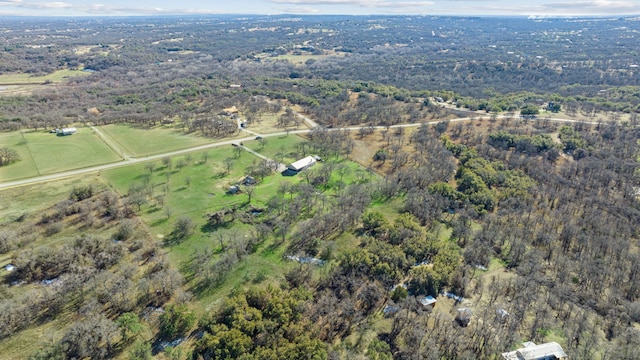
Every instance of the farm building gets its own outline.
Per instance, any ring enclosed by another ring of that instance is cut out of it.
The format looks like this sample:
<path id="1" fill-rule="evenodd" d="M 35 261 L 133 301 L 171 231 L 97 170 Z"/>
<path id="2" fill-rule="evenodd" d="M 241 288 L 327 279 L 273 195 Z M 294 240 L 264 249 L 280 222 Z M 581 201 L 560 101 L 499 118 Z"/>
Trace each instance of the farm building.
<path id="1" fill-rule="evenodd" d="M 77 132 L 77 128 L 73 127 L 70 128 L 56 129 L 56 134 L 59 136 L 64 136 L 71 135 Z"/>
<path id="2" fill-rule="evenodd" d="M 437 302 L 437 300 L 433 297 L 429 295 L 420 299 L 420 303 L 422 304 L 425 309 L 433 309 L 435 306 Z"/>
<path id="3" fill-rule="evenodd" d="M 288 167 L 290 170 L 298 172 L 303 170 L 312 166 L 317 162 L 316 157 L 312 156 L 308 156 L 304 158 L 290 164 Z"/>
<path id="4" fill-rule="evenodd" d="M 468 326 L 468 325 L 471 320 L 472 314 L 472 310 L 469 308 L 459 308 L 461 309 L 457 309 L 457 314 L 455 318 L 455 320 L 460 326 L 464 327 Z"/>
<path id="5" fill-rule="evenodd" d="M 243 181 L 243 184 L 246 185 L 253 185 L 257 184 L 257 180 L 253 177 L 251 176 L 246 176 Z"/>
<path id="6" fill-rule="evenodd" d="M 503 359 L 508 360 L 554 360 L 567 359 L 567 355 L 559 344 L 555 342 L 546 343 L 538 345 L 532 342 L 523 343 L 524 347 L 510 352 L 502 353 Z"/>

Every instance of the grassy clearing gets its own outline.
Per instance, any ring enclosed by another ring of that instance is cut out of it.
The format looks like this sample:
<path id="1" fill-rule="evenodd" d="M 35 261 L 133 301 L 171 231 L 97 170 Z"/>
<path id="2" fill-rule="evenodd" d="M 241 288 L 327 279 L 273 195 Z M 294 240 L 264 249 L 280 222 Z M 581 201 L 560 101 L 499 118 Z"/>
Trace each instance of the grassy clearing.
<path id="1" fill-rule="evenodd" d="M 267 241 L 257 252 L 246 257 L 236 267 L 227 277 L 223 284 L 217 287 L 212 288 L 198 295 L 199 309 L 208 311 L 217 306 L 232 292 L 259 283 L 272 283 L 276 285 L 284 279 L 282 275 L 296 266 L 295 262 L 284 259 L 284 247 L 274 247 L 272 241 Z"/>
<path id="2" fill-rule="evenodd" d="M 282 115 L 285 111 L 282 111 L 274 115 L 273 113 L 263 114 L 255 121 L 249 124 L 247 128 L 249 130 L 257 133 L 264 134 L 281 131 L 283 129 L 276 126 L 278 117 Z"/>
<path id="3" fill-rule="evenodd" d="M 258 140 L 244 142 L 245 146 L 266 156 L 269 158 L 276 160 L 283 160 L 282 163 L 289 163 L 297 160 L 297 145 L 307 140 L 297 135 L 285 135 L 274 137 L 264 139 L 265 144 L 264 148 Z"/>
<path id="4" fill-rule="evenodd" d="M 119 156 L 109 147 L 89 128 L 79 128 L 76 134 L 69 136 L 57 136 L 53 134 L 41 132 L 29 132 L 24 134 L 27 146 L 31 153 L 38 171 L 40 175 L 60 172 L 113 162 L 120 160 Z"/>
<path id="5" fill-rule="evenodd" d="M 63 81 L 70 77 L 77 76 L 85 76 L 91 74 L 81 70 L 72 70 L 66 69 L 64 70 L 59 70 L 47 75 L 39 76 L 34 76 L 30 74 L 21 73 L 5 74 L 0 75 L 0 85 L 7 84 L 13 85 L 20 84 L 41 84 L 49 82 L 52 83 L 58 83 Z"/>
<path id="6" fill-rule="evenodd" d="M 65 319 L 60 318 L 43 324 L 39 326 L 29 328 L 20 332 L 18 336 L 13 336 L 0 341 L 0 354 L 2 354 L 2 359 L 13 360 L 25 359 L 26 355 L 34 353 L 40 347 L 52 344 L 54 339 L 58 339 L 63 336 L 63 329 L 68 325 L 69 321 L 68 316 L 64 316 Z"/>
<path id="7" fill-rule="evenodd" d="M 329 58 L 334 57 L 343 57 L 345 53 L 336 53 L 338 54 L 323 55 L 319 55 L 303 54 L 299 55 L 291 54 L 280 55 L 275 57 L 268 58 L 266 59 L 273 60 L 286 60 L 293 64 L 298 65 L 304 65 L 307 61 L 312 60 L 320 60 Z"/>
<path id="8" fill-rule="evenodd" d="M 8 166 L 0 167 L 0 181 L 7 181 L 33 177 L 39 175 L 37 167 L 24 137 L 20 132 L 10 132 L 8 133 L 0 133 L 0 147 L 7 147 L 18 152 L 20 160 Z"/>
<path id="9" fill-rule="evenodd" d="M 171 127 L 162 126 L 158 126 L 151 128 L 136 127 L 132 125 L 122 124 L 113 124 L 99 127 L 102 132 L 128 153 L 134 156 L 146 156 L 170 151 L 183 149 L 200 145 L 210 143 L 214 140 L 190 135 L 185 135 L 181 132 Z"/>
<path id="10" fill-rule="evenodd" d="M 0 85 L 0 96 L 10 96 L 27 95 L 31 94 L 33 90 L 45 87 L 46 85 L 39 85 L 26 84 L 22 85 Z"/>

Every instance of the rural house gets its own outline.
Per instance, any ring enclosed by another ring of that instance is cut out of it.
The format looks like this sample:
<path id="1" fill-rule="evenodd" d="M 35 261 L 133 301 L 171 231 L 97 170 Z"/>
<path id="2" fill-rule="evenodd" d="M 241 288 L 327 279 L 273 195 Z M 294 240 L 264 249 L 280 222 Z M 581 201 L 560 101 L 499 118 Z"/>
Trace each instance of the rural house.
<path id="1" fill-rule="evenodd" d="M 435 306 L 437 302 L 437 300 L 433 297 L 430 295 L 423 297 L 419 300 L 425 309 L 433 309 Z"/>
<path id="2" fill-rule="evenodd" d="M 510 352 L 502 353 L 503 359 L 508 360 L 552 360 L 567 359 L 567 355 L 559 344 L 555 342 L 551 342 L 538 345 L 532 342 L 523 343 L 524 347 Z"/>

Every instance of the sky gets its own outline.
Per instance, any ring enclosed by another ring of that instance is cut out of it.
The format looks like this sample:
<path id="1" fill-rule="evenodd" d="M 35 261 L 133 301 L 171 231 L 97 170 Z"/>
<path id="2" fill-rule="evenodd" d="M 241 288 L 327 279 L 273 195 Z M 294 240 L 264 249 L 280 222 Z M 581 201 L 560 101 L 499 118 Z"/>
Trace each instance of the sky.
<path id="1" fill-rule="evenodd" d="M 0 15 L 37 16 L 96 16 L 149 15 L 208 14 L 339 14 L 355 15 L 396 14 L 421 15 L 516 15 L 565 16 L 594 15 L 640 15 L 640 0 L 411 0 L 199 0 L 66 0 L 58 1 L 36 0 L 0 0 Z"/>

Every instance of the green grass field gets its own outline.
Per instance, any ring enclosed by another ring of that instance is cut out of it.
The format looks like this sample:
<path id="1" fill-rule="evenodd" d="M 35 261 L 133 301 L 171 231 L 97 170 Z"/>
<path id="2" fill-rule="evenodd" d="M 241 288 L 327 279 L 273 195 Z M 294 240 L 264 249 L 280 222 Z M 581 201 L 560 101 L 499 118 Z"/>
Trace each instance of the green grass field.
<path id="1" fill-rule="evenodd" d="M 302 65 L 306 63 L 310 59 L 316 60 L 320 60 L 334 57 L 344 57 L 344 53 L 336 53 L 338 54 L 322 55 L 303 54 L 299 55 L 291 54 L 281 55 L 271 58 L 266 58 L 269 60 L 286 60 L 294 64 L 298 65 Z"/>
<path id="2" fill-rule="evenodd" d="M 24 133 L 28 148 L 34 160 L 37 170 L 40 175 L 60 172 L 119 161 L 120 157 L 109 147 L 89 128 L 78 128 L 78 133 L 68 136 L 59 136 L 44 132 L 34 132 Z"/>
<path id="3" fill-rule="evenodd" d="M 128 153 L 134 156 L 145 156 L 177 150 L 188 148 L 213 142 L 215 140 L 189 135 L 184 135 L 179 131 L 169 127 L 159 126 L 151 128 L 139 128 L 131 125 L 123 124 L 115 124 L 98 127 L 107 137 Z"/>
<path id="4" fill-rule="evenodd" d="M 264 138 L 265 144 L 264 149 L 258 140 L 246 141 L 243 145 L 272 159 L 278 159 L 282 158 L 284 163 L 289 163 L 298 160 L 296 157 L 296 153 L 297 145 L 303 142 L 308 141 L 305 138 L 295 135 L 281 136 Z"/>
<path id="5" fill-rule="evenodd" d="M 20 160 L 12 164 L 0 168 L 0 181 L 7 181 L 37 176 L 39 175 L 37 167 L 25 139 L 20 132 L 10 132 L 8 133 L 0 133 L 0 147 L 7 147 L 18 152 Z"/>
<path id="6" fill-rule="evenodd" d="M 165 210 L 150 205 L 143 208 L 142 217 L 157 237 L 168 234 L 174 221 L 181 216 L 190 216 L 198 226 L 202 226 L 206 220 L 204 216 L 207 212 L 246 203 L 247 194 L 227 195 L 228 187 L 243 180 L 247 167 L 258 163 L 262 160 L 244 151 L 237 158 L 233 146 L 206 150 L 209 155 L 206 164 L 202 158 L 204 150 L 190 154 L 192 160 L 180 170 L 175 166 L 180 161 L 187 162 L 186 155 L 172 158 L 173 166 L 170 172 L 160 161 L 153 162 L 154 168 L 149 180 L 153 187 L 155 196 L 161 195 L 164 199 L 164 208 L 170 209 L 171 215 L 168 219 Z M 136 165 L 105 171 L 104 176 L 117 191 L 124 194 L 133 186 L 141 186 L 148 171 L 145 164 Z M 285 178 L 278 174 L 263 178 L 253 194 L 253 203 L 258 204 L 273 195 L 282 181 L 297 181 L 297 178 Z M 292 134 L 290 138 L 270 139 L 265 149 L 279 148 L 302 140 Z M 232 167 L 227 175 L 224 163 L 227 158 L 232 159 Z M 195 243 L 202 241 L 194 236 Z M 187 178 L 191 180 L 187 187 Z"/>
<path id="7" fill-rule="evenodd" d="M 80 70 L 71 70 L 68 69 L 64 70 L 59 70 L 43 76 L 33 76 L 30 74 L 23 73 L 5 74 L 0 75 L 0 85 L 5 84 L 41 84 L 47 82 L 57 83 L 61 82 L 67 78 L 75 76 L 85 76 L 91 74 Z"/>

